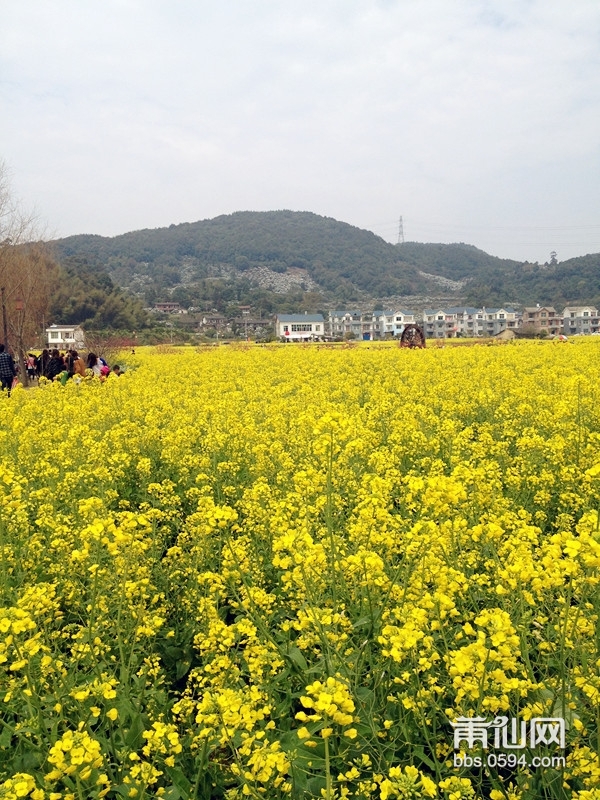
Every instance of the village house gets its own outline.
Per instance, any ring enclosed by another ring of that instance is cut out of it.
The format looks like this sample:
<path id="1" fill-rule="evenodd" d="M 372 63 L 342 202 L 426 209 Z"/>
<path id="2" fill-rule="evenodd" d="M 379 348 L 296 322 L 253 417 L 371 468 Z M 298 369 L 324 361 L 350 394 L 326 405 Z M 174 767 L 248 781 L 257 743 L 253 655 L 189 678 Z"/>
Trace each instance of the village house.
<path id="1" fill-rule="evenodd" d="M 476 335 L 476 320 L 479 309 L 468 307 L 448 307 L 450 308 L 427 309 L 423 312 L 424 331 L 426 338 L 454 338 L 458 336 L 472 337 Z"/>
<path id="2" fill-rule="evenodd" d="M 426 338 L 447 338 L 450 332 L 450 338 L 453 334 L 453 322 L 451 317 L 447 320 L 445 312 L 443 308 L 433 309 L 424 309 L 423 316 L 423 325 Z"/>
<path id="3" fill-rule="evenodd" d="M 251 334 L 258 334 L 263 335 L 271 331 L 273 327 L 272 319 L 264 318 L 253 318 L 249 316 L 240 316 L 229 321 L 233 333 L 238 336 L 243 335 L 245 339 Z"/>
<path id="4" fill-rule="evenodd" d="M 479 309 L 472 307 L 447 307 L 449 308 L 426 309 L 423 313 L 423 325 L 426 338 L 482 337 L 495 335 L 507 328 L 516 328 L 518 324 L 518 316 L 515 310 L 511 308 L 485 308 Z"/>
<path id="5" fill-rule="evenodd" d="M 392 338 L 401 336 L 406 325 L 415 323 L 415 313 L 407 310 L 389 311 L 373 311 L 373 334 L 372 338 Z"/>
<path id="6" fill-rule="evenodd" d="M 407 310 L 376 310 L 372 312 L 347 311 L 335 311 L 329 313 L 329 332 L 333 338 L 346 338 L 350 336 L 364 340 L 374 340 L 401 336 L 406 324 L 415 324 L 415 313 Z"/>
<path id="7" fill-rule="evenodd" d="M 517 328 L 517 315 L 514 309 L 510 308 L 490 308 L 488 309 L 484 308 L 476 314 L 476 327 L 477 335 L 484 336 L 495 336 L 506 328 Z"/>
<path id="8" fill-rule="evenodd" d="M 537 331 L 551 335 L 557 335 L 562 333 L 563 325 L 563 318 L 552 306 L 542 306 L 538 305 L 534 307 L 524 307 L 522 314 L 521 325 L 524 327 L 532 327 Z"/>
<path id="9" fill-rule="evenodd" d="M 466 307 L 451 307 L 447 308 L 436 308 L 425 309 L 423 313 L 423 327 L 426 338 L 454 338 L 461 335 L 474 335 L 474 318 L 476 313 L 476 309 L 470 309 Z"/>
<path id="10" fill-rule="evenodd" d="M 598 332 L 600 324 L 598 309 L 592 306 L 569 306 L 564 309 L 563 314 L 563 330 L 565 335 L 587 335 Z"/>
<path id="11" fill-rule="evenodd" d="M 329 332 L 333 338 L 344 338 L 351 334 L 356 338 L 362 338 L 362 316 L 360 311 L 334 311 L 329 313 Z"/>
<path id="12" fill-rule="evenodd" d="M 85 338 L 83 328 L 78 325 L 58 325 L 54 324 L 45 330 L 46 336 L 46 346 L 50 349 L 72 349 L 79 350 L 85 348 Z"/>
<path id="13" fill-rule="evenodd" d="M 275 318 L 275 335 L 287 341 L 308 341 L 323 338 L 325 334 L 325 322 L 322 314 L 308 314 L 278 314 Z"/>
<path id="14" fill-rule="evenodd" d="M 277 315 L 275 336 L 289 340 L 305 340 L 330 336 L 335 339 L 350 338 L 365 340 L 379 340 L 389 338 L 400 338 L 406 325 L 417 323 L 422 326 L 426 338 L 478 338 L 495 337 L 502 333 L 534 328 L 541 334 L 557 335 L 563 332 L 567 335 L 583 335 L 600 332 L 600 313 L 594 306 L 569 306 L 560 314 L 551 306 L 541 306 L 539 304 L 519 312 L 510 306 L 490 308 L 462 307 L 439 307 L 424 309 L 422 316 L 404 309 L 394 310 L 377 309 L 371 312 L 351 311 L 330 311 L 326 323 L 321 315 Z"/>
<path id="15" fill-rule="evenodd" d="M 227 326 L 228 320 L 225 316 L 217 312 L 210 313 L 205 313 L 202 318 L 198 326 L 200 330 L 210 328 L 214 328 L 219 330 Z"/>

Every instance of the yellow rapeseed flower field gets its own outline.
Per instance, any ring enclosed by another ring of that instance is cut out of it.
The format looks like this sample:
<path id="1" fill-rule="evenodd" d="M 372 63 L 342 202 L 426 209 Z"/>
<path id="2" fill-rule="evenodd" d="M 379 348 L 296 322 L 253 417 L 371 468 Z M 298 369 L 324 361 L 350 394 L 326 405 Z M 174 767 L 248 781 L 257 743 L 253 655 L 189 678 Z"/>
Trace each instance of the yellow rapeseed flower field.
<path id="1" fill-rule="evenodd" d="M 592 338 L 566 344 L 538 342 L 411 351 L 394 347 L 342 348 L 290 346 L 151 350 L 130 357 L 125 375 L 0 394 L 0 798 L 47 800 L 102 798 L 295 798 L 600 799 L 600 343 Z"/>

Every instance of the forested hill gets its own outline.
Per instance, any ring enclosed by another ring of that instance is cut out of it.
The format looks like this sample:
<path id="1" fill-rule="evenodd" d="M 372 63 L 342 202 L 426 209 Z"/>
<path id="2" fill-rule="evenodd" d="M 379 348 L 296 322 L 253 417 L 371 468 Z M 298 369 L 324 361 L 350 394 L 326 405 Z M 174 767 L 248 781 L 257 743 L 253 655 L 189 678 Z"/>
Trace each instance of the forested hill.
<path id="1" fill-rule="evenodd" d="M 250 303 L 264 311 L 302 309 L 326 301 L 340 304 L 402 296 L 429 295 L 455 293 L 457 302 L 478 305 L 584 302 L 600 302 L 600 254 L 548 266 L 496 258 L 468 244 L 391 244 L 369 231 L 308 212 L 274 211 L 270 212 L 239 212 L 206 220 L 137 231 L 110 238 L 93 235 L 74 236 L 54 242 L 59 259 L 84 259 L 91 268 L 105 270 L 116 284 L 130 290 L 147 304 L 171 298 L 185 306 L 223 307 L 228 303 Z"/>
<path id="2" fill-rule="evenodd" d="M 473 276 L 466 289 L 468 302 L 483 304 L 490 306 L 505 304 L 508 298 L 528 306 L 537 303 L 552 305 L 561 310 L 566 305 L 592 304 L 600 307 L 600 254 L 591 254 L 551 265 L 546 264 L 542 265 L 525 263 L 501 273 L 495 274 L 488 272 Z"/>
<path id="3" fill-rule="evenodd" d="M 95 236 L 74 236 L 55 243 L 63 256 L 84 256 L 103 265 L 118 284 L 134 289 L 148 282 L 158 291 L 209 279 L 221 278 L 229 281 L 244 278 L 251 284 L 260 282 L 256 270 L 281 274 L 301 270 L 306 272 L 305 283 L 320 291 L 339 293 L 360 291 L 377 296 L 418 293 L 427 288 L 427 281 L 419 276 L 417 268 L 401 261 L 397 248 L 372 233 L 332 219 L 305 212 L 278 211 L 274 212 L 240 212 L 203 221 L 173 225 L 167 228 L 138 231 L 110 238 Z"/>

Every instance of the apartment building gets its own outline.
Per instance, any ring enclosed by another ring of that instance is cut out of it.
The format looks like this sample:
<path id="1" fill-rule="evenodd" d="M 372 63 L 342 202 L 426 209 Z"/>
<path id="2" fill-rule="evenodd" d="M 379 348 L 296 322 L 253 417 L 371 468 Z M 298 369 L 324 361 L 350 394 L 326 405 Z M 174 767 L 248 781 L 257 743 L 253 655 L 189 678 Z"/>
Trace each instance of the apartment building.
<path id="1" fill-rule="evenodd" d="M 376 310 L 372 312 L 365 312 L 355 311 L 351 312 L 339 311 L 329 312 L 329 332 L 333 338 L 344 338 L 350 335 L 354 338 L 366 340 L 375 340 L 400 337 L 406 324 L 414 324 L 416 320 L 415 312 L 404 309 L 398 310 Z"/>

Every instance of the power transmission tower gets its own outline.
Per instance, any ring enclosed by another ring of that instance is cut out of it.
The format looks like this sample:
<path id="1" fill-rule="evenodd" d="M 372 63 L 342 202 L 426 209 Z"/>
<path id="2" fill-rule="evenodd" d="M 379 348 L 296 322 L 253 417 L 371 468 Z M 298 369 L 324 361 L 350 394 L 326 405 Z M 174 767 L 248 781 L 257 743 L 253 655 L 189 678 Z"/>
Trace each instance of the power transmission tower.
<path id="1" fill-rule="evenodd" d="M 397 244 L 403 244 L 404 242 L 403 220 L 403 216 L 400 216 L 399 221 L 398 238 L 398 240 Z"/>

